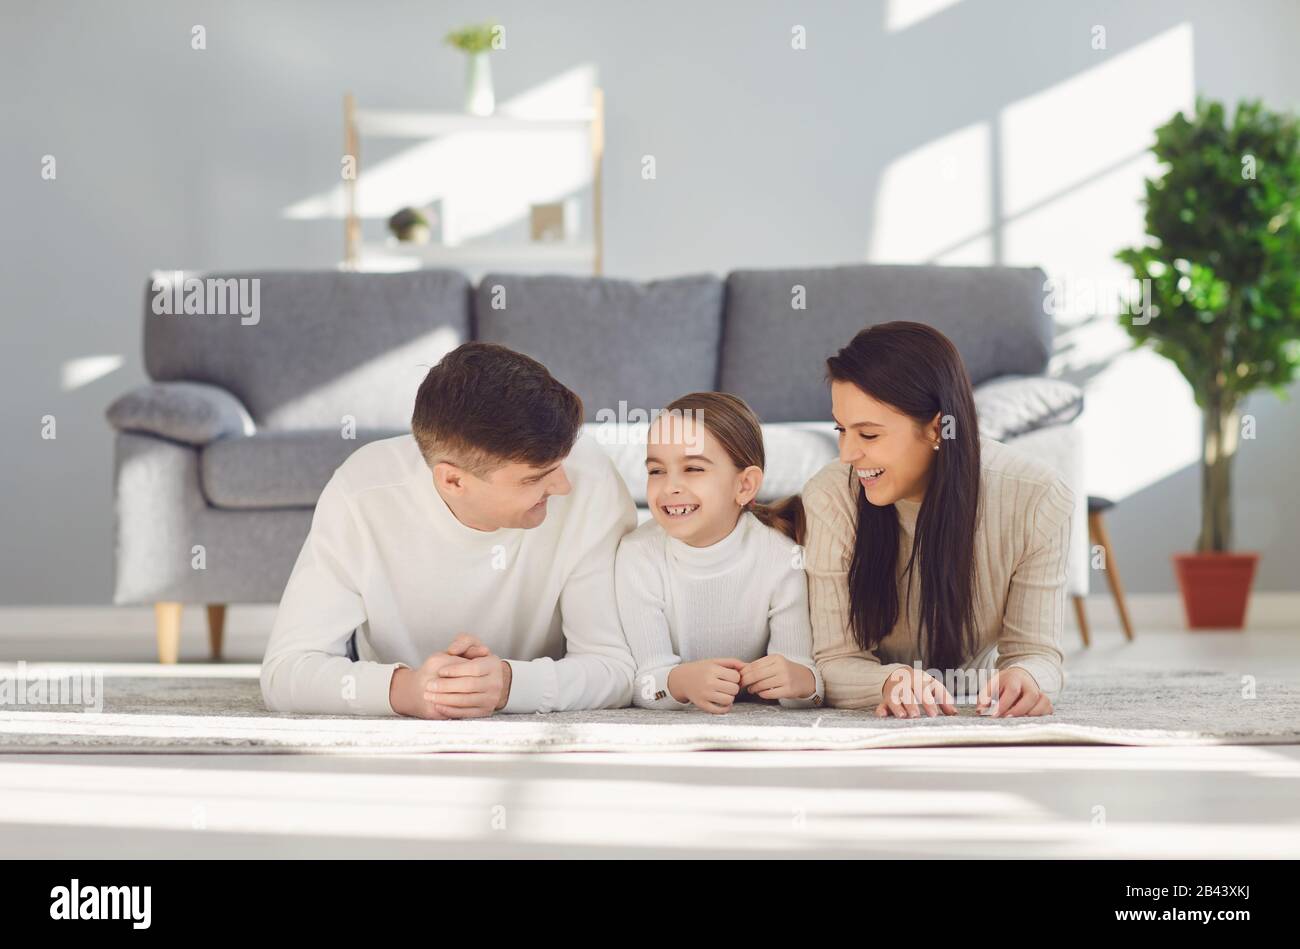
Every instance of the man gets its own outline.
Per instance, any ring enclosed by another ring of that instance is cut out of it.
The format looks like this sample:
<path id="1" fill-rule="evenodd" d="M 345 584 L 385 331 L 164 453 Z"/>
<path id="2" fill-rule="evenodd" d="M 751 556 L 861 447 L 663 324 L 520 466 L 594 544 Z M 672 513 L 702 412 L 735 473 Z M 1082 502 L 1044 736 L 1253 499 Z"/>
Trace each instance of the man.
<path id="1" fill-rule="evenodd" d="M 635 667 L 619 624 L 612 573 L 620 537 L 636 526 L 635 504 L 612 463 L 590 438 L 579 438 L 584 409 L 578 396 L 554 379 L 541 363 L 499 345 L 467 342 L 430 369 L 417 394 L 410 434 L 360 447 L 337 469 L 318 500 L 310 531 L 282 597 L 260 676 L 264 700 L 271 710 L 300 713 L 399 715 L 433 719 L 481 717 L 492 714 L 627 706 Z"/>

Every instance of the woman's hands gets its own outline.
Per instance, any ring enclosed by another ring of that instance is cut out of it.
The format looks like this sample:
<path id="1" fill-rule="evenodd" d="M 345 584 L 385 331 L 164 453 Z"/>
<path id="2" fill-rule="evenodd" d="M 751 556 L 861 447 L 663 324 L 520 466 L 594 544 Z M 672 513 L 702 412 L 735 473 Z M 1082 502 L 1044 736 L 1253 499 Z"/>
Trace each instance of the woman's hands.
<path id="1" fill-rule="evenodd" d="M 875 714 L 880 717 L 886 717 L 891 713 L 900 718 L 919 717 L 922 709 L 927 716 L 934 717 L 941 712 L 946 715 L 956 715 L 957 711 L 952 696 L 938 679 L 918 668 L 903 668 L 891 673 L 882 686 L 883 701 L 876 707 Z"/>
<path id="2" fill-rule="evenodd" d="M 1030 673 L 1019 667 L 1011 667 L 1005 670 L 995 670 L 987 684 L 981 688 L 977 704 L 978 711 L 991 706 L 995 709 L 990 717 L 1038 716 L 1052 714 L 1053 706 L 1050 700 L 1040 689 Z"/>
<path id="3" fill-rule="evenodd" d="M 876 716 L 919 717 L 922 710 L 932 718 L 941 712 L 946 715 L 957 714 L 953 698 L 940 681 L 921 669 L 898 669 L 886 679 L 882 692 L 884 699 L 875 709 Z M 1039 716 L 1053 713 L 1052 702 L 1042 693 L 1032 675 L 1019 666 L 993 672 L 978 694 L 976 707 L 979 712 L 992 708 L 989 717 Z"/>

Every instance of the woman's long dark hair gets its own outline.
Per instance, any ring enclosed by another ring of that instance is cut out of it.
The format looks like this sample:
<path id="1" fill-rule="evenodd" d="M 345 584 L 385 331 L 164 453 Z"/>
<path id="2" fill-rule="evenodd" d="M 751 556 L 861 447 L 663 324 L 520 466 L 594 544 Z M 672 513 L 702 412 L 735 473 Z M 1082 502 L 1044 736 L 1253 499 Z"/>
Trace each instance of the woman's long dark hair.
<path id="1" fill-rule="evenodd" d="M 975 652 L 974 605 L 974 536 L 979 514 L 980 458 L 978 424 L 969 377 L 957 349 L 941 332 L 925 324 L 891 321 L 865 329 L 827 362 L 829 379 L 853 384 L 876 400 L 888 404 L 923 425 L 941 416 L 940 450 L 934 453 L 933 466 L 916 522 L 912 552 L 905 569 L 909 599 L 914 572 L 920 571 L 919 649 L 927 668 L 954 669 Z M 860 648 L 873 649 L 894 627 L 901 611 L 898 567 L 900 528 L 895 506 L 873 506 L 850 470 L 857 497 L 857 529 L 849 573 L 850 624 Z"/>

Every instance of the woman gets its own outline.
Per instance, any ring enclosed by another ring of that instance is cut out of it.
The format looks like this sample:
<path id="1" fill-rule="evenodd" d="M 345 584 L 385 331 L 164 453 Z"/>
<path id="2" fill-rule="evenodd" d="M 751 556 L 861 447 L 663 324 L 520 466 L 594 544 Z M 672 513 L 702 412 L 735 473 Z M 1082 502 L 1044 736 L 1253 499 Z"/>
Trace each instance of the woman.
<path id="1" fill-rule="evenodd" d="M 1065 570 L 1074 495 L 1050 467 L 980 435 L 969 379 L 957 350 L 941 332 L 922 324 L 895 321 L 865 329 L 827 362 L 840 457 L 811 478 L 802 492 L 806 515 L 805 565 L 808 576 L 814 659 L 824 680 L 828 705 L 845 708 L 873 708 L 878 716 L 956 715 L 955 693 L 998 717 L 1050 714 L 1065 680 L 1059 643 L 1064 622 Z"/>

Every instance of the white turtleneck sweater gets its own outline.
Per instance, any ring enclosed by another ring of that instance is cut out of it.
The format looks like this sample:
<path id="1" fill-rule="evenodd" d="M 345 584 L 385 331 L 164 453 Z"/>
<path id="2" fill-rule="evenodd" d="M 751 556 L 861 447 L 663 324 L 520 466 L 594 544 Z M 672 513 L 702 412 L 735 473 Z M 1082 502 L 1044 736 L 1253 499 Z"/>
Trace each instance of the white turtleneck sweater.
<path id="1" fill-rule="evenodd" d="M 617 553 L 615 581 L 620 619 L 636 664 L 631 700 L 635 706 L 657 709 L 684 709 L 692 706 L 674 699 L 666 684 L 672 668 L 681 663 L 713 658 L 734 658 L 747 662 L 776 653 L 811 670 L 815 678 L 815 692 L 805 699 L 779 699 L 785 707 L 809 707 L 822 705 L 823 683 L 812 657 L 806 580 L 800 547 L 780 532 L 761 523 L 752 513 L 743 511 L 730 535 L 708 547 L 698 549 L 670 536 L 652 519 L 624 537 Z"/>
<path id="2" fill-rule="evenodd" d="M 635 507 L 624 482 L 598 445 L 582 436 L 563 464 L 573 490 L 567 495 L 550 497 L 545 521 L 536 528 L 481 531 L 459 522 L 440 495 L 412 434 L 369 443 L 356 451 L 336 471 L 319 498 L 309 533 L 283 594 L 261 672 L 263 698 L 271 710 L 298 713 L 394 715 L 388 698 L 391 676 L 399 665 L 416 667 L 463 632 L 475 635 L 511 665 L 512 684 L 504 713 L 627 706 L 634 666 L 619 624 L 614 593 L 614 559 L 620 538 L 636 525 Z M 359 662 L 347 658 L 347 641 L 356 629 Z"/>

